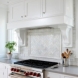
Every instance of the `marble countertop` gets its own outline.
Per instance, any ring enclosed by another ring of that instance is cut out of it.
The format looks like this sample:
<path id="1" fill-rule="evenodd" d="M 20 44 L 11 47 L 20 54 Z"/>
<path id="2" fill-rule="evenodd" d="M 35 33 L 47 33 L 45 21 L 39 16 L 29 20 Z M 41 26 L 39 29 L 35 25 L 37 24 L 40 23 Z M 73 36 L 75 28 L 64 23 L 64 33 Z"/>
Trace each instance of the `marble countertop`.
<path id="1" fill-rule="evenodd" d="M 0 62 L 2 63 L 11 64 L 15 64 L 13 63 L 21 60 L 19 59 L 10 59 L 4 58 L 0 58 Z"/>
<path id="2" fill-rule="evenodd" d="M 72 66 L 64 67 L 61 65 L 60 64 L 58 68 L 51 69 L 53 68 L 47 68 L 46 71 L 57 73 L 62 74 L 73 76 L 77 76 L 78 78 L 78 67 L 76 66 Z"/>

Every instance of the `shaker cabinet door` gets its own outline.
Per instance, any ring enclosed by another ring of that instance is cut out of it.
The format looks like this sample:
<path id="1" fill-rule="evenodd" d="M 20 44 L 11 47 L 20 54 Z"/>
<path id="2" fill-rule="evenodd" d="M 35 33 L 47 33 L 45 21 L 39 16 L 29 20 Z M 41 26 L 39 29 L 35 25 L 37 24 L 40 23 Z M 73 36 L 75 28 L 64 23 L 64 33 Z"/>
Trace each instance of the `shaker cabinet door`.
<path id="1" fill-rule="evenodd" d="M 41 16 L 41 0 L 26 0 L 25 3 L 25 15 L 26 19 L 27 19 L 40 18 Z"/>
<path id="2" fill-rule="evenodd" d="M 24 16 L 24 2 L 19 2 L 21 3 L 17 3 L 10 6 L 10 16 L 9 16 L 11 21 L 13 21 L 22 20 Z"/>
<path id="3" fill-rule="evenodd" d="M 56 73 L 50 72 L 45 72 L 45 78 L 61 78 L 61 75 Z"/>
<path id="4" fill-rule="evenodd" d="M 4 74 L 3 69 L 0 69 L 0 78 L 4 78 Z"/>
<path id="5" fill-rule="evenodd" d="M 0 78 L 5 78 L 4 73 L 5 73 L 4 70 L 5 72 L 4 68 L 5 69 L 4 65 L 0 63 Z M 6 76 L 6 78 L 7 78 L 7 77 Z"/>
<path id="6" fill-rule="evenodd" d="M 43 17 L 48 17 L 61 15 L 63 14 L 63 0 L 43 0 Z"/>

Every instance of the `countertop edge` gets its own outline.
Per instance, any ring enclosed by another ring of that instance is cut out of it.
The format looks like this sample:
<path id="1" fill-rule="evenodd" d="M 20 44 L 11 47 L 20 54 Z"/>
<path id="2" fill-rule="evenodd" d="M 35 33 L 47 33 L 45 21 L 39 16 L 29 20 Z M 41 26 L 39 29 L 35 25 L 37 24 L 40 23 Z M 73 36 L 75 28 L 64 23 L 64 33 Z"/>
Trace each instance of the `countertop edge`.
<path id="1" fill-rule="evenodd" d="M 78 77 L 78 75 L 67 73 L 62 72 L 58 71 L 60 72 L 54 71 L 50 71 L 52 70 L 45 69 L 45 71 L 56 73 L 61 74 L 67 76 L 65 75 L 72 76 Z"/>

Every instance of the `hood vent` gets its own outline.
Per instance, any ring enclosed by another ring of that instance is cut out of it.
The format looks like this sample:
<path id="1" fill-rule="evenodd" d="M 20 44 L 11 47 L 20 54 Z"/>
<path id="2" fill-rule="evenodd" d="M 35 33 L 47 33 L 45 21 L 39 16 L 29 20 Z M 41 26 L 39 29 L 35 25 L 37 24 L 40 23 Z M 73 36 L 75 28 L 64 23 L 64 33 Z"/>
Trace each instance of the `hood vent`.
<path id="1" fill-rule="evenodd" d="M 66 47 L 72 47 L 72 27 L 74 27 L 74 15 L 73 17 L 74 13 L 74 0 L 58 0 L 57 4 L 54 0 L 50 1 L 52 0 L 49 0 L 49 2 L 45 0 L 41 0 L 43 1 L 40 1 L 40 5 L 37 6 L 38 5 L 34 5 L 38 7 L 37 8 L 37 9 L 34 8 L 36 7 L 33 7 L 29 5 L 24 4 L 26 5 L 24 6 L 27 6 L 27 10 L 28 9 L 27 11 L 24 7 L 23 10 L 24 8 L 23 12 L 26 12 L 18 15 L 17 14 L 14 9 L 15 9 L 15 4 L 11 6 L 13 7 L 11 8 L 10 9 L 11 12 L 9 12 L 10 14 L 8 15 L 12 18 L 9 19 L 9 23 L 7 25 L 7 29 L 14 29 L 18 30 L 17 32 L 17 34 L 18 32 L 21 39 L 21 35 L 22 31 L 23 31 L 23 33 L 24 35 L 28 32 L 24 32 L 25 31 L 26 28 L 26 30 L 31 29 L 51 27 L 55 29 L 57 28 L 60 29 L 62 37 L 63 46 Z M 23 39 L 22 40 L 24 45 L 24 41 L 23 41 L 25 37 L 23 36 Z M 31 3 L 33 6 L 32 2 L 31 0 Z M 34 9 L 36 10 L 33 10 L 33 13 L 32 10 L 33 9 Z M 28 2 L 27 4 L 29 4 Z M 35 2 L 34 4 L 36 4 Z M 36 16 L 37 14 L 37 18 Z M 25 1 L 24 2 L 25 4 Z M 29 7 L 31 8 L 28 8 Z M 39 12 L 36 12 L 37 11 Z M 25 30 L 23 30 L 22 29 L 23 29 Z"/>
<path id="2" fill-rule="evenodd" d="M 16 31 L 18 35 L 20 46 L 28 46 L 28 32 L 34 30 L 34 31 L 38 31 L 39 30 L 42 34 L 43 30 L 44 30 L 48 32 L 48 31 L 52 33 L 58 32 L 59 29 L 60 33 L 58 34 L 61 34 L 62 42 L 62 46 L 65 47 L 72 47 L 72 27 L 71 26 L 67 26 L 63 25 L 64 26 L 59 25 L 61 26 L 57 26 L 53 27 L 55 26 L 51 27 L 47 27 L 39 28 L 35 28 L 25 29 L 27 28 L 21 29 L 16 29 Z M 46 35 L 46 32 L 45 33 Z"/>
<path id="3" fill-rule="evenodd" d="M 27 41 L 28 43 L 27 39 L 28 41 L 27 32 L 26 32 L 28 29 L 38 29 L 42 28 L 40 29 L 47 28 L 51 28 L 58 29 L 56 28 L 60 29 L 62 38 L 62 44 L 63 42 L 62 46 L 65 47 L 72 47 L 72 37 L 73 33 L 72 35 L 72 30 L 74 26 L 74 20 L 68 17 L 62 16 L 58 16 L 56 17 L 46 18 L 33 20 L 29 21 L 24 21 L 16 22 L 8 23 L 7 29 L 8 28 L 9 29 L 13 29 L 18 30 L 17 33 L 19 34 L 21 41 L 22 43 L 23 41 L 23 46 L 27 46 Z M 23 35 L 21 36 L 21 33 L 25 34 Z M 24 30 L 26 29 L 26 31 Z M 23 39 L 22 37 L 23 36 Z"/>

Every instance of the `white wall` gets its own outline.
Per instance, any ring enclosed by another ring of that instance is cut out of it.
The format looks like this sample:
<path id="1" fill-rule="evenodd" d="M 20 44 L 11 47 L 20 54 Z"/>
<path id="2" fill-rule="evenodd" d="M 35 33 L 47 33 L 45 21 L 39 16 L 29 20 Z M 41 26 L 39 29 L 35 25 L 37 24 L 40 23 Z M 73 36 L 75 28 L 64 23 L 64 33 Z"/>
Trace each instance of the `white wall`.
<path id="1" fill-rule="evenodd" d="M 7 32 L 6 28 L 7 22 L 7 10 L 5 8 L 1 7 L 0 8 L 0 57 L 4 57 L 6 52 L 5 44 L 6 44 L 7 37 L 6 36 Z"/>

